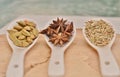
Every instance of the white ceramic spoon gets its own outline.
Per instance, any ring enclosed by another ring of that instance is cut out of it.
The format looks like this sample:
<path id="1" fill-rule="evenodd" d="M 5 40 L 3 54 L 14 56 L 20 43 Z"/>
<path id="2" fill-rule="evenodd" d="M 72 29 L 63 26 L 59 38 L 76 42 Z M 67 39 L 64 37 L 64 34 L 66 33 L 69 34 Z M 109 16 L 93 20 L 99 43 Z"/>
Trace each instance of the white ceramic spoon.
<path id="1" fill-rule="evenodd" d="M 10 40 L 9 35 L 9 33 L 7 32 L 6 34 L 8 42 L 11 47 L 13 51 L 13 53 L 10 61 L 8 67 L 6 74 L 6 77 L 24 77 L 24 59 L 25 55 L 30 48 L 33 47 L 33 46 L 36 42 L 39 37 L 36 38 L 30 46 L 26 47 L 19 47 L 13 44 L 14 43 Z M 36 23 L 37 26 L 36 26 L 39 31 L 38 24 L 36 22 L 30 19 L 26 18 L 21 18 L 23 19 L 18 19 L 10 23 L 7 30 L 9 30 L 13 28 L 13 25 L 14 27 L 16 23 L 17 24 L 16 22 L 21 20 L 25 20 L 32 21 L 35 23 Z"/>
<path id="2" fill-rule="evenodd" d="M 83 34 L 86 40 L 89 44 L 91 46 L 95 49 L 97 50 L 99 57 L 100 61 L 100 65 L 101 71 L 103 77 L 120 77 L 120 70 L 116 60 L 115 59 L 115 58 L 112 53 L 111 50 L 111 46 L 112 48 L 113 42 L 114 42 L 116 37 L 116 33 L 114 33 L 114 37 L 113 38 L 108 45 L 107 45 L 103 47 L 96 46 L 90 42 L 88 38 L 86 36 L 85 31 L 85 27 L 83 27 Z M 114 31 L 115 31 L 115 30 L 113 27 Z"/>
<path id="3" fill-rule="evenodd" d="M 65 72 L 64 67 L 64 53 L 65 51 L 68 47 L 73 41 L 75 37 L 76 33 L 76 29 L 74 25 L 73 27 L 74 27 L 72 36 L 68 43 L 67 43 L 60 47 L 58 46 L 56 46 L 50 42 L 49 43 L 49 39 L 48 36 L 44 35 L 45 39 L 47 43 L 51 49 L 52 50 L 51 55 L 51 56 L 48 69 L 48 73 L 49 77 L 64 77 L 64 70 Z M 48 27 L 51 22 L 52 24 L 52 21 L 51 21 L 45 25 Z M 59 18 L 61 19 L 60 16 Z M 63 19 L 65 19 L 64 17 Z M 54 20 L 56 20 L 55 18 Z"/>

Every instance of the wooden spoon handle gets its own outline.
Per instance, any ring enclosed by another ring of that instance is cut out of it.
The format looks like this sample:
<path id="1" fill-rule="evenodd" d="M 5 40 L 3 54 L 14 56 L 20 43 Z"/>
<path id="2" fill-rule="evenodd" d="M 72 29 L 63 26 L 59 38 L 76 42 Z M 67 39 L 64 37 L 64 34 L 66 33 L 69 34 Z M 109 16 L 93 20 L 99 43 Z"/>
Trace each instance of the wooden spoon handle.
<path id="1" fill-rule="evenodd" d="M 110 48 L 103 48 L 98 50 L 100 62 L 101 66 L 100 64 L 101 68 L 101 72 L 103 76 L 104 77 L 120 77 L 120 70 L 116 60 L 115 59 L 112 53 Z"/>
<path id="2" fill-rule="evenodd" d="M 24 62 L 23 64 L 24 60 L 24 54 L 20 52 L 13 52 L 13 54 L 11 58 L 10 62 L 8 66 L 8 68 L 6 73 L 6 77 L 23 77 L 24 73 L 24 69 L 23 71 L 24 67 L 23 66 Z"/>
<path id="3" fill-rule="evenodd" d="M 64 75 L 64 51 L 62 50 L 57 49 L 59 50 L 57 50 L 53 49 L 51 55 L 50 61 L 49 64 L 48 73 L 49 77 L 63 77 Z"/>

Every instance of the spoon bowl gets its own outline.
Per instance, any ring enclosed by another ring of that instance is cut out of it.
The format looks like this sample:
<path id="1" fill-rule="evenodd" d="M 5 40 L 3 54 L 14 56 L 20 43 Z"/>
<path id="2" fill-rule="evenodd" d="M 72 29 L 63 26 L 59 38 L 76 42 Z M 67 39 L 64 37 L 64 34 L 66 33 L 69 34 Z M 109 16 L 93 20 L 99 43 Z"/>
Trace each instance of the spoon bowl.
<path id="1" fill-rule="evenodd" d="M 97 46 L 90 42 L 88 38 L 86 37 L 86 34 L 85 34 L 85 26 L 84 26 L 82 31 L 83 31 L 83 35 L 85 39 L 89 43 L 90 46 L 92 46 L 93 48 L 98 49 L 101 48 L 100 46 Z M 111 27 L 113 28 L 114 31 L 114 36 L 112 39 L 107 45 L 102 47 L 103 48 L 103 47 L 110 47 L 111 48 L 114 42 L 116 37 L 116 32 L 114 26 Z M 96 18 L 91 20 L 100 20 Z M 104 20 L 105 22 L 110 23 L 107 20 Z M 111 26 L 112 24 L 110 24 Z M 102 19 L 103 20 L 103 19 Z"/>
<path id="2" fill-rule="evenodd" d="M 26 53 L 27 53 L 29 49 L 33 47 L 37 41 L 39 37 L 38 35 L 36 39 L 35 38 L 32 44 L 27 47 L 20 47 L 16 46 L 13 42 L 9 37 L 9 33 L 7 32 L 6 31 L 6 36 L 9 44 L 13 51 L 13 53 L 9 64 L 8 67 L 6 74 L 6 77 L 23 77 L 24 73 L 24 66 L 23 68 L 24 64 L 24 57 Z M 12 29 L 16 24 L 17 21 L 28 20 L 28 21 L 32 21 L 36 24 L 36 28 L 39 30 L 38 24 L 33 20 L 32 19 L 24 18 L 20 18 L 22 19 L 17 19 L 10 23 L 7 29 L 8 30 Z"/>
<path id="3" fill-rule="evenodd" d="M 55 46 L 53 43 L 49 42 L 49 37 L 45 35 L 44 36 L 46 41 L 48 45 L 51 49 L 52 50 L 51 55 L 51 56 L 48 69 L 48 73 L 49 77 L 63 77 L 64 75 L 64 53 L 65 51 L 70 45 L 73 41 L 75 37 L 76 33 L 76 29 L 74 25 L 73 26 L 73 30 L 72 35 L 68 42 L 61 46 Z M 53 19 L 47 23 L 45 28 L 47 28 L 48 27 L 51 22 L 52 24 L 52 20 L 56 20 L 54 19 Z M 66 19 L 67 18 L 59 17 L 60 18 Z"/>
<path id="4" fill-rule="evenodd" d="M 112 26 L 112 27 L 114 31 L 114 36 L 110 42 L 105 46 L 97 46 L 92 43 L 91 42 L 87 37 L 85 33 L 85 27 L 84 25 L 82 32 L 83 30 L 83 35 L 85 39 L 91 47 L 92 47 L 97 50 L 99 56 L 100 62 L 100 66 L 101 72 L 103 76 L 104 77 L 120 77 L 120 72 L 119 67 L 112 53 L 111 48 L 114 42 L 116 37 L 116 33 L 114 27 Z M 108 21 L 104 20 L 104 21 L 108 23 Z M 95 20 L 100 20 L 98 19 L 92 19 Z M 113 24 L 109 24 L 111 25 Z"/>

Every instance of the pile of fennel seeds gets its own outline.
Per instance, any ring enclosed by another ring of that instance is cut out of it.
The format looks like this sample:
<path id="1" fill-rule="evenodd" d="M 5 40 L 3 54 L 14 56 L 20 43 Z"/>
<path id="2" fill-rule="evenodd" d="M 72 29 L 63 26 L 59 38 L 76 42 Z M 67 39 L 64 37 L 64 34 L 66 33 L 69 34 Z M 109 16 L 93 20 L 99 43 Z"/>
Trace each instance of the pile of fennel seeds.
<path id="1" fill-rule="evenodd" d="M 85 33 L 90 42 L 97 46 L 104 46 L 108 44 L 109 44 L 109 42 L 113 39 L 114 35 L 114 31 L 111 25 L 103 20 L 102 19 L 100 20 L 91 20 L 86 22 L 85 27 Z"/>

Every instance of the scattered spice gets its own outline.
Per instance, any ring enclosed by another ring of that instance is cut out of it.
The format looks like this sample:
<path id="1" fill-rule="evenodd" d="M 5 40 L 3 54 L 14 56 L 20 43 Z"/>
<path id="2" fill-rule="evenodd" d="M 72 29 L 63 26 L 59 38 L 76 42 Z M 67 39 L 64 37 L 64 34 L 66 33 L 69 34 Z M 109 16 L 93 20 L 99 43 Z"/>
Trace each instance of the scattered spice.
<path id="1" fill-rule="evenodd" d="M 97 20 L 99 21 L 95 20 L 91 20 L 87 22 L 86 21 L 85 32 L 85 33 L 87 37 L 91 42 L 92 43 L 96 45 L 97 46 L 104 46 L 108 44 L 109 44 L 109 43 L 112 39 L 114 36 L 114 31 L 110 24 L 109 24 L 103 20 Z"/>
<path id="2" fill-rule="evenodd" d="M 26 21 L 18 21 L 17 24 L 12 28 L 14 29 L 8 30 L 8 31 L 10 39 L 12 40 L 15 45 L 21 47 L 25 47 L 29 46 L 38 35 L 39 32 L 38 31 L 36 27 L 36 24 L 33 22 L 25 20 Z"/>
<path id="3" fill-rule="evenodd" d="M 45 29 L 40 32 L 40 33 L 45 34 L 49 37 L 49 41 L 53 43 L 54 45 L 58 45 L 62 46 L 64 44 L 69 41 L 70 37 L 72 36 L 73 26 L 73 22 L 69 22 L 68 24 L 67 20 L 62 19 L 64 18 L 61 19 L 57 18 L 57 20 L 53 20 L 53 22 L 49 25 L 51 26 L 49 26 Z"/>

